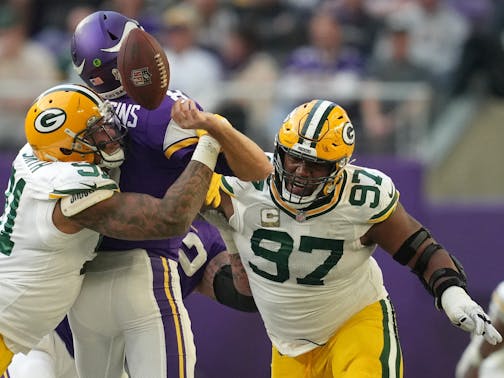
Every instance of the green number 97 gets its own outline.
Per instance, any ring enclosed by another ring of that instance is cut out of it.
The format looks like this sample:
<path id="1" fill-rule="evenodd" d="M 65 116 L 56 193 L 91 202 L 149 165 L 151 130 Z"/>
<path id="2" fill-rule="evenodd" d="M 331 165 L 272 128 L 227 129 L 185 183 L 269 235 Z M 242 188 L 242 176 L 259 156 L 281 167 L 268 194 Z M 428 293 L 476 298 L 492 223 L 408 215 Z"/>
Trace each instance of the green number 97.
<path id="1" fill-rule="evenodd" d="M 276 270 L 276 274 L 269 273 L 261 269 L 255 264 L 249 263 L 252 270 L 257 274 L 269 280 L 277 282 L 285 282 L 290 278 L 289 265 L 289 258 L 293 251 L 294 241 L 290 235 L 285 232 L 262 229 L 254 230 L 251 240 L 251 246 L 252 250 L 256 256 L 263 258 L 275 264 Z M 343 241 L 339 240 L 319 238 L 308 236 L 300 236 L 299 252 L 310 253 L 314 251 L 330 251 L 329 256 L 318 266 L 304 277 L 296 278 L 297 284 L 312 285 L 324 285 L 323 279 L 338 262 L 343 254 Z M 263 240 L 270 241 L 278 243 L 278 248 L 275 250 L 266 249 L 260 245 Z"/>

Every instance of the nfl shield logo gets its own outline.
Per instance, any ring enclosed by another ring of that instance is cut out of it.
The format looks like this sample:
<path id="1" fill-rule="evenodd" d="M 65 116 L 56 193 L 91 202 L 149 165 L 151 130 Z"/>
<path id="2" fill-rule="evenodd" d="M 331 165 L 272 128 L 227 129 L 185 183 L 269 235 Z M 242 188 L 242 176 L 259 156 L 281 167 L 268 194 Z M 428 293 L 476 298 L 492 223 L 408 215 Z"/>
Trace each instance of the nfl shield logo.
<path id="1" fill-rule="evenodd" d="M 306 220 L 306 216 L 305 212 L 301 211 L 296 214 L 296 221 L 300 222 L 304 222 Z"/>
<path id="2" fill-rule="evenodd" d="M 144 67 L 142 68 L 136 69 L 131 71 L 131 75 L 130 78 L 134 86 L 138 86 L 136 87 L 149 85 L 152 83 L 151 78 L 152 74 L 149 72 L 148 67 Z"/>

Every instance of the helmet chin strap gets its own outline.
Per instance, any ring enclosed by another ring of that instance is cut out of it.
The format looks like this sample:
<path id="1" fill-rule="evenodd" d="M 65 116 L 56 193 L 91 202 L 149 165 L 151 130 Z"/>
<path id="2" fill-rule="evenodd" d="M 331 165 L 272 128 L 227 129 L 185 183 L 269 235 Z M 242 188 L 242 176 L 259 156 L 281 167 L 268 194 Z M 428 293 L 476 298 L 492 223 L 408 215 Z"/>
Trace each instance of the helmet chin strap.
<path id="1" fill-rule="evenodd" d="M 117 150 L 110 154 L 108 154 L 104 151 L 102 149 L 99 153 L 101 157 L 101 160 L 98 166 L 105 168 L 111 169 L 119 167 L 123 162 L 125 158 L 124 150 L 122 148 L 118 148 Z"/>

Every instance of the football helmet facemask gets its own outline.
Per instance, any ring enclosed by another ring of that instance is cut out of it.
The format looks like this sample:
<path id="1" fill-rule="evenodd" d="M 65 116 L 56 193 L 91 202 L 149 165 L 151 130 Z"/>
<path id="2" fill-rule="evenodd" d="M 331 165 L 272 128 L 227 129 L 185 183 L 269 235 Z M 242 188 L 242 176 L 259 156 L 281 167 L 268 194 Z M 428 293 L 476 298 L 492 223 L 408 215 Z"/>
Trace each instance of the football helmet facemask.
<path id="1" fill-rule="evenodd" d="M 106 99 L 116 99 L 125 95 L 126 93 L 121 84 L 119 72 L 117 68 L 117 59 L 121 44 L 132 29 L 142 28 L 137 21 L 129 18 L 117 12 L 111 11 L 97 11 L 84 18 L 77 26 L 71 40 L 71 54 L 74 69 L 86 84 Z"/>
<path id="2" fill-rule="evenodd" d="M 333 102 L 325 100 L 313 100 L 297 107 L 286 117 L 276 137 L 275 143 L 274 162 L 275 173 L 273 182 L 277 191 L 283 200 L 291 204 L 305 206 L 332 194 L 339 179 L 343 168 L 349 161 L 354 151 L 355 135 L 353 126 L 345 110 Z M 321 177 L 307 177 L 298 175 L 295 171 L 288 172 L 284 166 L 284 159 L 287 154 L 298 160 L 302 160 L 309 164 L 320 164 L 329 168 L 329 174 Z M 297 187 L 296 195 L 287 189 L 295 185 Z"/>
<path id="3" fill-rule="evenodd" d="M 25 131 L 28 142 L 39 160 L 47 161 L 78 162 L 97 163 L 100 167 L 113 168 L 120 166 L 124 160 L 123 139 L 127 130 L 115 116 L 114 109 L 110 103 L 101 99 L 98 94 L 84 86 L 75 84 L 66 84 L 56 86 L 42 93 L 34 102 L 28 111 L 25 120 Z M 116 148 L 111 153 L 107 153 L 112 142 Z"/>

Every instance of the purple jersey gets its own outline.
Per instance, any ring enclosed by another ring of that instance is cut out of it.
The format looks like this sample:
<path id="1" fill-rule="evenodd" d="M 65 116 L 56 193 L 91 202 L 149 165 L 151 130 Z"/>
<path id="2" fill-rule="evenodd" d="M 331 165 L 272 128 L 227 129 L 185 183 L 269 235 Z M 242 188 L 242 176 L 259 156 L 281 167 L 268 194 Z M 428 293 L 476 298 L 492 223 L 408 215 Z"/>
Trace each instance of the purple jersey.
<path id="1" fill-rule="evenodd" d="M 205 221 L 201 220 L 194 220 L 188 233 L 184 237 L 173 238 L 173 241 L 180 246 L 180 259 L 178 269 L 180 277 L 182 296 L 185 298 L 194 291 L 197 285 L 201 282 L 207 265 L 218 253 L 228 250 L 217 228 Z M 73 341 L 70 327 L 66 316 L 56 329 L 57 334 L 64 342 L 70 355 L 74 355 Z"/>
<path id="2" fill-rule="evenodd" d="M 192 223 L 190 231 L 184 237 L 178 238 L 180 243 L 178 272 L 179 271 L 183 299 L 188 296 L 202 280 L 207 264 L 218 254 L 223 251 L 228 250 L 217 228 L 205 221 L 201 220 L 196 220 Z"/>
<path id="3" fill-rule="evenodd" d="M 73 357 L 74 355 L 74 348 L 72 334 L 69 323 L 68 324 L 68 319 L 65 315 L 65 318 L 60 322 L 55 331 L 61 339 L 65 344 L 66 348 L 71 356 Z"/>
<path id="4" fill-rule="evenodd" d="M 120 169 L 120 179 L 119 184 L 122 192 L 146 193 L 158 198 L 162 198 L 167 190 L 175 181 L 183 171 L 190 160 L 198 139 L 197 131 L 191 130 L 174 132 L 175 128 L 171 119 L 171 109 L 176 100 L 187 97 L 182 92 L 169 90 L 162 104 L 157 109 L 150 111 L 141 107 L 126 96 L 113 103 L 116 109 L 116 113 L 121 122 L 128 127 L 126 158 Z M 140 248 L 145 249 L 154 254 L 164 256 L 174 260 L 178 259 L 178 248 L 181 238 L 143 241 L 127 241 L 104 237 L 99 249 L 104 251 L 125 250 Z M 232 174 L 222 155 L 217 162 L 216 171 L 227 174 Z"/>

